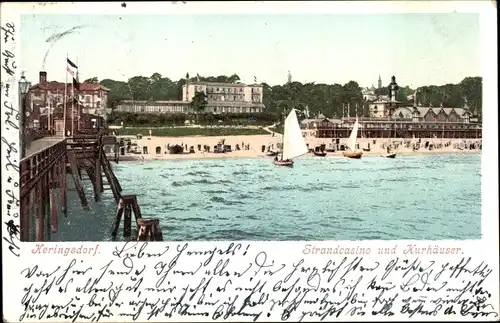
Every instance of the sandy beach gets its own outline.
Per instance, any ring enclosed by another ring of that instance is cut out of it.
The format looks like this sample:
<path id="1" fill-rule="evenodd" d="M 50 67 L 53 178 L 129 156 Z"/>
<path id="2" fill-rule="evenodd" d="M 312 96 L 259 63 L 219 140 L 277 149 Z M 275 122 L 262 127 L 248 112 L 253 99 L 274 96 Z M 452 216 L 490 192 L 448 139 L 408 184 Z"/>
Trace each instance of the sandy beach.
<path id="1" fill-rule="evenodd" d="M 220 158 L 260 158 L 264 157 L 271 158 L 266 155 L 268 147 L 276 152 L 278 143 L 281 143 L 281 134 L 269 135 L 209 137 L 196 136 L 190 137 L 144 137 L 140 139 L 132 139 L 132 143 L 135 143 L 139 153 L 120 156 L 120 160 L 168 160 L 191 159 Z M 371 151 L 364 151 L 362 156 L 380 156 L 385 154 L 387 145 L 391 143 L 394 147 L 392 151 L 399 155 L 477 154 L 482 151 L 478 149 L 465 149 L 464 143 L 481 143 L 481 139 L 421 139 L 422 146 L 427 142 L 432 143 L 437 147 L 430 150 L 423 147 L 417 150 L 413 150 L 413 144 L 417 143 L 416 139 L 363 138 L 358 138 L 359 149 L 365 150 L 369 147 Z M 325 144 L 327 149 L 331 146 L 332 138 L 306 138 L 306 143 L 312 148 Z M 223 139 L 225 145 L 231 145 L 232 151 L 224 153 L 213 153 L 213 148 Z M 169 154 L 167 146 L 180 145 L 188 148 L 184 154 Z M 327 157 L 342 157 L 342 151 L 327 152 Z M 203 152 L 203 145 L 210 145 L 210 152 Z M 347 137 L 340 139 L 340 145 L 347 143 Z M 187 153 L 190 147 L 194 147 L 195 153 Z M 202 146 L 202 151 L 198 151 L 198 145 Z M 262 152 L 262 146 L 265 146 L 265 152 Z M 234 148 L 239 144 L 240 150 Z"/>

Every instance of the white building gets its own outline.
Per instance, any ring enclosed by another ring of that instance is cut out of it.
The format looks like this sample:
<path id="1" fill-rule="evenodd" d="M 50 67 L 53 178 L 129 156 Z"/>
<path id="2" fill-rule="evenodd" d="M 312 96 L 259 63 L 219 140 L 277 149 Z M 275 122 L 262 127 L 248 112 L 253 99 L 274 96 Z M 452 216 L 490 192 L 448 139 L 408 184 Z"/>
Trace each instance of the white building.
<path id="1" fill-rule="evenodd" d="M 375 100 L 369 103 L 369 116 L 373 118 L 380 118 L 387 117 L 388 115 L 390 100 L 388 96 L 385 96 L 381 95 L 383 96 L 378 96 Z"/>
<path id="2" fill-rule="evenodd" d="M 192 112 L 190 106 L 190 102 L 184 101 L 145 101 L 123 100 L 117 106 L 115 110 L 119 112 L 138 113 L 158 113 L 162 114 L 173 113 L 187 113 Z"/>
<path id="3" fill-rule="evenodd" d="M 265 108 L 263 101 L 263 87 L 259 84 L 254 84 L 248 85 L 240 83 L 227 83 L 205 82 L 191 82 L 184 85 L 182 91 L 182 101 L 190 102 L 194 96 L 196 92 L 202 92 L 206 95 L 208 103 L 205 112 L 222 113 L 256 113 L 263 112 Z"/>
<path id="4" fill-rule="evenodd" d="M 204 112 L 221 113 L 256 113 L 263 112 L 265 107 L 263 103 L 263 87 L 259 84 L 246 85 L 241 83 L 224 83 L 202 82 L 191 82 L 183 86 L 182 91 L 182 101 L 143 101 L 125 100 L 120 102 L 116 107 L 116 111 L 120 112 L 141 113 L 190 113 L 194 112 L 190 104 L 196 92 L 204 92 L 207 98 L 207 105 Z"/>
<path id="5" fill-rule="evenodd" d="M 375 88 L 372 84 L 371 88 L 365 87 L 367 88 L 362 88 L 362 90 L 363 100 L 367 101 L 371 101 L 376 100 L 377 96 L 375 93 Z"/>

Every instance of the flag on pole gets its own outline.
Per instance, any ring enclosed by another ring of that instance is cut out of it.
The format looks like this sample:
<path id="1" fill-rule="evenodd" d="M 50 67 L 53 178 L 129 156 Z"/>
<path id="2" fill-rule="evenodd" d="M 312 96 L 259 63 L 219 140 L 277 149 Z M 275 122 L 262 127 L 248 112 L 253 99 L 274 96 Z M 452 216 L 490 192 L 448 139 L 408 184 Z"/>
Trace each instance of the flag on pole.
<path id="1" fill-rule="evenodd" d="M 257 83 L 257 78 L 258 77 L 254 76 L 254 83 Z"/>
<path id="2" fill-rule="evenodd" d="M 76 64 L 74 64 L 68 57 L 67 59 L 67 72 L 69 73 L 74 77 L 76 76 L 76 72 L 78 68 Z"/>
<path id="3" fill-rule="evenodd" d="M 80 91 L 79 80 L 79 74 L 77 69 L 76 75 L 77 76 L 73 78 L 73 88 L 77 90 L 78 91 Z"/>
<path id="4" fill-rule="evenodd" d="M 67 72 L 71 74 L 72 75 L 73 83 L 73 88 L 74 88 L 79 91 L 78 71 L 78 68 L 76 64 L 72 62 L 68 57 L 67 60 Z"/>

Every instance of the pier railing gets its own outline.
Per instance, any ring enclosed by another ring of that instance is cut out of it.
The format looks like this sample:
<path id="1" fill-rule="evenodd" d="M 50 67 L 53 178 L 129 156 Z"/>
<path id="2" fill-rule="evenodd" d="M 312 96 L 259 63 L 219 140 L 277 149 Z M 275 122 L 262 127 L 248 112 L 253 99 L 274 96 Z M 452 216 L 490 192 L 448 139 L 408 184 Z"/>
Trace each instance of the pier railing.
<path id="1" fill-rule="evenodd" d="M 62 161 L 65 162 L 66 156 L 66 140 L 62 140 L 37 153 L 28 156 L 21 160 L 20 165 L 20 195 L 21 199 L 27 196 L 37 183 L 43 179 L 49 172 L 53 168 L 55 164 Z"/>
<path id="2" fill-rule="evenodd" d="M 30 222 L 34 214 L 35 222 L 35 241 L 44 241 L 49 231 L 55 232 L 57 229 L 57 208 L 55 188 L 60 188 L 61 204 L 63 212 L 66 212 L 67 201 L 66 196 L 66 175 L 65 168 L 67 148 L 65 139 L 54 144 L 36 153 L 30 155 L 24 158 L 20 162 L 20 204 L 21 212 L 20 223 L 21 241 L 30 241 Z M 45 217 L 50 214 L 50 219 Z"/>

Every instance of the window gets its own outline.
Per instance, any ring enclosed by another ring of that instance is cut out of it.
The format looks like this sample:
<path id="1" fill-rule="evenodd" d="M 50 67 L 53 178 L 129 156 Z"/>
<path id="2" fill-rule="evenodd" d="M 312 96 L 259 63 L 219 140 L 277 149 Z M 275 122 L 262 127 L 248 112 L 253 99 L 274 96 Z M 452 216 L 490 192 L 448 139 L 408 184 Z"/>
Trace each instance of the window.
<path id="1" fill-rule="evenodd" d="M 91 100 L 89 99 L 91 99 L 90 96 L 86 95 L 85 98 L 85 103 L 90 103 Z"/>

